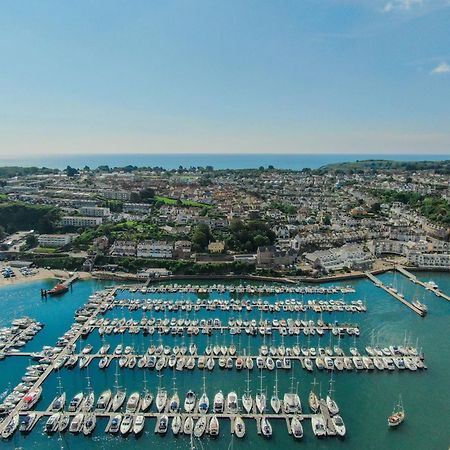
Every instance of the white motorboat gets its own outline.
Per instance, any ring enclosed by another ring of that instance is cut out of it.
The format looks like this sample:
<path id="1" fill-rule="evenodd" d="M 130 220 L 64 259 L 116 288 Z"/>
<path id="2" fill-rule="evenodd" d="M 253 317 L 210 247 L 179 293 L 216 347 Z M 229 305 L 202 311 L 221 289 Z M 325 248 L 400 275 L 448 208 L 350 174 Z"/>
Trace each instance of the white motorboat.
<path id="1" fill-rule="evenodd" d="M 123 435 L 127 435 L 131 430 L 133 426 L 133 415 L 128 413 L 123 417 L 120 427 L 120 433 Z"/>
<path id="2" fill-rule="evenodd" d="M 114 434 L 119 432 L 122 419 L 122 415 L 121 414 L 117 414 L 111 418 L 108 428 L 109 432 Z"/>
<path id="3" fill-rule="evenodd" d="M 73 412 L 77 411 L 80 405 L 83 400 L 84 396 L 83 392 L 80 392 L 76 394 L 70 402 L 69 405 L 68 410 L 69 412 Z"/>
<path id="4" fill-rule="evenodd" d="M 84 413 L 77 413 L 70 424 L 69 431 L 73 433 L 79 433 L 81 430 L 84 424 Z"/>
<path id="5" fill-rule="evenodd" d="M 133 392 L 130 396 L 127 402 L 126 407 L 126 412 L 128 413 L 132 413 L 132 414 L 136 412 L 138 408 L 140 400 L 140 396 L 139 392 Z"/>
<path id="6" fill-rule="evenodd" d="M 142 414 L 137 414 L 134 420 L 133 427 L 133 432 L 135 435 L 139 435 L 143 430 L 145 425 L 145 416 Z"/>

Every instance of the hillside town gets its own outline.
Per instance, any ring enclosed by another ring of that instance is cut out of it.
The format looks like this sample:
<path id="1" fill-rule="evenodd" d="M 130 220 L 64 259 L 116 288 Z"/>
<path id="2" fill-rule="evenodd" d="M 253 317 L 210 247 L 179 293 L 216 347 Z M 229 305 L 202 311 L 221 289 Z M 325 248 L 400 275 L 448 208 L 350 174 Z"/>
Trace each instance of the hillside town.
<path id="1" fill-rule="evenodd" d="M 128 167 L 112 169 L 106 167 L 62 170 L 38 169 L 33 171 L 9 170 L 0 174 L 0 258 L 10 262 L 21 261 L 33 266 L 72 270 L 126 272 L 143 278 L 172 274 L 258 273 L 262 274 L 319 277 L 350 274 L 380 268 L 387 262 L 397 261 L 406 266 L 447 271 L 450 267 L 450 176 L 448 170 L 408 167 L 393 170 L 378 167 L 351 168 L 344 166 L 315 170 L 289 171 L 262 167 L 256 170 L 215 170 L 211 167 L 169 169 Z"/>

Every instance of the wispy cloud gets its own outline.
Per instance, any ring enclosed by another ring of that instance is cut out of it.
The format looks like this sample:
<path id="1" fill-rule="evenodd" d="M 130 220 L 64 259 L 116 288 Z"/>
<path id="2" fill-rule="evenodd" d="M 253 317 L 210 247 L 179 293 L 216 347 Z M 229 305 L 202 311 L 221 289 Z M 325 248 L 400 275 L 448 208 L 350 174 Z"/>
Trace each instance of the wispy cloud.
<path id="1" fill-rule="evenodd" d="M 408 11 L 417 6 L 423 5 L 424 1 L 422 0 L 392 0 L 385 3 L 385 4 L 383 8 L 383 12 L 387 13 L 395 11 Z"/>
<path id="2" fill-rule="evenodd" d="M 449 64 L 445 62 L 442 62 L 432 69 L 431 74 L 435 75 L 450 74 L 450 66 Z"/>

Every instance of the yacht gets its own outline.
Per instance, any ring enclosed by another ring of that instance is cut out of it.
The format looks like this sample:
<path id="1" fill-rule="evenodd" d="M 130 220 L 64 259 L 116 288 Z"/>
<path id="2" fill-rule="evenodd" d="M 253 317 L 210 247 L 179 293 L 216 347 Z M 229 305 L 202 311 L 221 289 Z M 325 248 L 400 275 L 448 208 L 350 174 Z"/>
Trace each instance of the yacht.
<path id="1" fill-rule="evenodd" d="M 209 435 L 213 437 L 218 436 L 220 427 L 219 422 L 219 421 L 216 415 L 214 415 L 211 419 L 209 423 Z"/>
<path id="2" fill-rule="evenodd" d="M 237 416 L 235 419 L 234 424 L 234 429 L 236 437 L 241 438 L 243 438 L 245 435 L 246 429 L 245 424 L 241 416 Z"/>
<path id="3" fill-rule="evenodd" d="M 194 422 L 192 416 L 189 415 L 185 420 L 183 427 L 183 430 L 184 434 L 189 435 L 191 435 L 193 432 L 194 426 Z"/>
<path id="4" fill-rule="evenodd" d="M 214 399 L 213 408 L 214 413 L 219 413 L 219 414 L 224 412 L 224 397 L 222 391 L 220 391 L 215 395 Z"/>
<path id="5" fill-rule="evenodd" d="M 96 411 L 101 413 L 106 411 L 109 405 L 111 399 L 112 393 L 110 389 L 103 391 L 99 398 L 98 399 L 96 407 Z"/>
<path id="6" fill-rule="evenodd" d="M 81 430 L 83 426 L 84 422 L 84 413 L 77 413 L 70 424 L 69 431 L 73 433 L 79 433 Z"/>
<path id="7" fill-rule="evenodd" d="M 123 404 L 125 400 L 126 396 L 126 390 L 124 389 L 117 389 L 116 393 L 112 399 L 112 403 L 111 410 L 114 412 L 118 411 L 119 409 Z"/>
<path id="8" fill-rule="evenodd" d="M 278 394 L 278 380 L 277 371 L 276 373 L 274 391 L 272 396 L 270 400 L 270 403 L 273 411 L 277 414 L 278 414 L 281 408 L 281 401 Z"/>
<path id="9" fill-rule="evenodd" d="M 298 416 L 294 416 L 291 421 L 291 427 L 292 435 L 297 439 L 301 439 L 303 436 L 303 427 L 300 419 Z"/>
<path id="10" fill-rule="evenodd" d="M 64 391 L 60 396 L 56 397 L 52 402 L 50 409 L 50 411 L 55 412 L 59 411 L 64 407 L 66 400 L 66 394 Z"/>
<path id="11" fill-rule="evenodd" d="M 162 412 L 166 405 L 167 401 L 167 391 L 163 388 L 158 388 L 158 390 L 155 403 L 156 403 L 156 407 L 158 412 Z"/>
<path id="12" fill-rule="evenodd" d="M 70 415 L 66 413 L 62 413 L 62 415 L 59 422 L 58 431 L 61 432 L 65 432 L 68 427 L 70 423 Z"/>
<path id="13" fill-rule="evenodd" d="M 186 395 L 186 397 L 184 403 L 184 409 L 187 413 L 191 413 L 193 411 L 196 401 L 196 397 L 195 393 L 191 390 L 189 390 Z"/>
<path id="14" fill-rule="evenodd" d="M 237 414 L 238 412 L 238 401 L 237 394 L 233 391 L 227 395 L 227 408 L 229 413 L 232 414 Z"/>
<path id="15" fill-rule="evenodd" d="M 96 415 L 92 413 L 89 414 L 87 414 L 84 420 L 83 429 L 83 433 L 86 437 L 87 436 L 91 434 L 95 428 L 96 424 Z"/>
<path id="16" fill-rule="evenodd" d="M 61 412 L 56 412 L 49 417 L 46 423 L 45 428 L 46 433 L 50 434 L 56 432 L 58 429 L 59 421 L 61 416 Z"/>
<path id="17" fill-rule="evenodd" d="M 19 430 L 23 433 L 27 433 L 31 431 L 37 421 L 37 417 L 36 413 L 32 412 L 24 416 L 20 422 Z"/>
<path id="18" fill-rule="evenodd" d="M 197 421 L 194 427 L 194 435 L 196 438 L 200 438 L 204 433 L 206 431 L 207 421 L 205 416 L 200 416 L 200 417 Z"/>
<path id="19" fill-rule="evenodd" d="M 336 415 L 332 417 L 332 419 L 336 432 L 340 437 L 344 437 L 346 433 L 346 428 L 341 416 L 340 415 Z"/>
<path id="20" fill-rule="evenodd" d="M 171 427 L 174 435 L 178 435 L 181 431 L 182 427 L 182 420 L 180 415 L 175 415 L 173 418 Z"/>
<path id="21" fill-rule="evenodd" d="M 416 299 L 412 301 L 412 305 L 416 307 L 417 309 L 421 311 L 423 315 L 427 314 L 428 310 L 428 308 L 426 304 L 420 302 L 420 301 Z"/>
<path id="22" fill-rule="evenodd" d="M 322 416 L 320 415 L 313 415 L 311 419 L 313 434 L 318 437 L 322 437 L 326 436 L 326 433 L 325 422 Z"/>
<path id="23" fill-rule="evenodd" d="M 395 405 L 393 412 L 388 418 L 388 423 L 389 427 L 396 427 L 398 426 L 404 421 L 405 417 L 405 413 L 402 402 L 401 395 L 397 404 L 398 405 Z"/>
<path id="24" fill-rule="evenodd" d="M 269 421 L 266 417 L 263 417 L 261 420 L 261 431 L 264 437 L 266 438 L 270 438 L 272 435 L 272 427 Z"/>

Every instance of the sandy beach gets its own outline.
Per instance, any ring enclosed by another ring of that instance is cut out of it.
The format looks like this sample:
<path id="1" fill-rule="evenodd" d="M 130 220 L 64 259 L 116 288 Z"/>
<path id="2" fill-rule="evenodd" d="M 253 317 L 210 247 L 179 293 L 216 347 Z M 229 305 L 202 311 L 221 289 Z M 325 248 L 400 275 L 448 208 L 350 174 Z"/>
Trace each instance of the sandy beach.
<path id="1" fill-rule="evenodd" d="M 15 277 L 9 278 L 5 278 L 0 275 L 0 287 L 19 284 L 24 283 L 47 279 L 66 279 L 70 277 L 69 272 L 60 270 L 51 270 L 43 268 L 39 268 L 33 269 L 35 273 L 31 275 L 23 275 L 18 268 L 14 268 Z M 92 277 L 89 272 L 78 272 L 80 279 L 91 279 Z M 0 264 L 0 271 L 6 264 Z"/>

